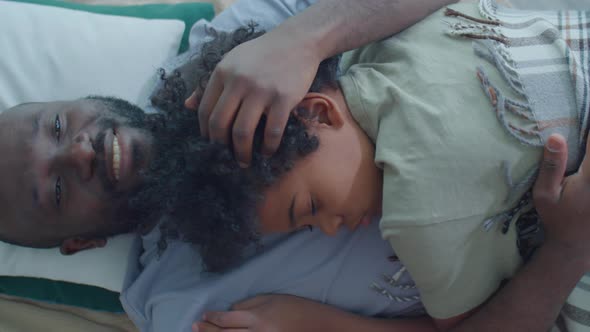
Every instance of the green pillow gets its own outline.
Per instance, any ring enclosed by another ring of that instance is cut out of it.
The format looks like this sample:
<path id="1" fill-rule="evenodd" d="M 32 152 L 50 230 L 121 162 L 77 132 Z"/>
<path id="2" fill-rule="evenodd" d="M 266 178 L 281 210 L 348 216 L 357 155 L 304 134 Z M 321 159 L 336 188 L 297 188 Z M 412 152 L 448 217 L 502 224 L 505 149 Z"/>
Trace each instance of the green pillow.
<path id="1" fill-rule="evenodd" d="M 0 276 L 0 293 L 35 300 L 79 307 L 96 310 L 119 313 L 124 312 L 119 299 L 119 293 L 107 290 L 103 288 L 41 278 L 35 278 L 4 276 Z M 211 20 L 214 16 L 214 10 L 212 5 L 208 3 L 154 4 L 133 6 L 103 6 L 79 4 L 55 0 L 8 0 L 11 1 L 59 7 L 101 14 L 134 17 L 150 19 L 173 19 L 185 21 L 185 30 L 179 52 L 185 51 L 188 47 L 188 38 L 190 30 L 194 23 L 201 19 Z"/>
<path id="2" fill-rule="evenodd" d="M 149 19 L 175 19 L 185 22 L 185 29 L 181 43 L 179 53 L 183 52 L 188 49 L 189 44 L 188 40 L 191 28 L 198 20 L 202 19 L 211 20 L 215 14 L 213 5 L 209 3 L 198 3 L 194 2 L 190 3 L 166 4 L 153 4 L 125 6 L 92 5 L 75 3 L 57 0 L 8 0 L 19 2 L 59 7 L 101 14 L 134 17 Z"/>
<path id="3" fill-rule="evenodd" d="M 33 300 L 52 303 L 72 306 L 95 310 L 118 313 L 122 313 L 124 311 L 119 299 L 119 293 L 114 292 L 98 287 L 76 284 L 72 283 L 39 278 L 17 277 L 10 277 L 4 276 L 0 278 L 0 293 L 13 296 L 31 299 Z"/>

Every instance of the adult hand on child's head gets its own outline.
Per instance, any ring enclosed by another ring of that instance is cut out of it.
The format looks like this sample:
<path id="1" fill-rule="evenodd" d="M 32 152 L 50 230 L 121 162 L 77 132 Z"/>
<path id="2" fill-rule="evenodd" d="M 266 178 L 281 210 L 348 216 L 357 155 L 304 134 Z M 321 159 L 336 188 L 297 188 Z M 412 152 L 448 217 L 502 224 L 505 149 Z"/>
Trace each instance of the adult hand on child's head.
<path id="1" fill-rule="evenodd" d="M 196 110 L 198 105 L 201 135 L 226 144 L 232 141 L 236 157 L 241 166 L 245 167 L 251 162 L 254 133 L 262 115 L 266 113 L 267 119 L 263 143 L 263 154 L 270 155 L 275 152 L 279 145 L 290 113 L 306 94 L 312 83 L 322 58 L 308 41 L 294 40 L 288 32 L 279 28 L 253 40 L 240 45 L 227 54 L 217 66 L 210 79 L 201 100 L 194 94 L 186 100 L 185 107 Z"/>
<path id="2" fill-rule="evenodd" d="M 586 149 L 586 155 L 577 173 L 564 179 L 568 153 L 567 144 L 562 136 L 552 135 L 549 139 L 545 148 L 544 158 L 538 180 L 534 189 L 534 201 L 546 231 L 545 245 L 551 246 L 557 250 L 561 250 L 573 259 L 581 259 L 581 262 L 590 268 L 590 143 Z"/>

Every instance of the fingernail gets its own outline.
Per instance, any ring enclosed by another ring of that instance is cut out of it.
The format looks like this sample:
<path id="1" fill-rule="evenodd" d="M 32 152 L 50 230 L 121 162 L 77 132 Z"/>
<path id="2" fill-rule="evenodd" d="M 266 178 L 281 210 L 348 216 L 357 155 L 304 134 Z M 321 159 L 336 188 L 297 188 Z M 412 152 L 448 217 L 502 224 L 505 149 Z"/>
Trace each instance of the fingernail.
<path id="1" fill-rule="evenodd" d="M 199 330 L 198 323 L 194 323 L 192 326 L 192 331 L 194 332 L 198 332 Z"/>
<path id="2" fill-rule="evenodd" d="M 547 143 L 547 149 L 551 152 L 555 153 L 560 151 L 562 146 L 558 139 L 554 136 L 550 136 Z"/>
<path id="3" fill-rule="evenodd" d="M 245 169 L 243 168 L 248 168 L 249 165 L 246 163 L 242 162 L 238 162 L 239 167 Z"/>
<path id="4" fill-rule="evenodd" d="M 186 99 L 184 103 L 185 107 L 193 109 L 197 109 L 198 107 L 198 106 L 194 99 L 196 98 L 195 92 Z"/>

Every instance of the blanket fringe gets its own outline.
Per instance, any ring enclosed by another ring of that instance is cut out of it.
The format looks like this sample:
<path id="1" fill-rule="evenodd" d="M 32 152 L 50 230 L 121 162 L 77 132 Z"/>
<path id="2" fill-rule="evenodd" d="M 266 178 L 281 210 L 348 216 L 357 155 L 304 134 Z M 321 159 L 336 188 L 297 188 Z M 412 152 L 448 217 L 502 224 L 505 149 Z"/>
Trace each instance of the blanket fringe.
<path id="1" fill-rule="evenodd" d="M 538 126 L 534 121 L 530 122 L 534 124 L 532 129 L 525 129 L 515 124 L 508 119 L 506 115 L 511 114 L 519 118 L 534 120 L 534 116 L 532 110 L 528 104 L 507 98 L 490 82 L 488 77 L 481 67 L 477 71 L 477 75 L 486 94 L 494 107 L 498 120 L 509 134 L 525 145 L 539 147 L 543 146 Z"/>

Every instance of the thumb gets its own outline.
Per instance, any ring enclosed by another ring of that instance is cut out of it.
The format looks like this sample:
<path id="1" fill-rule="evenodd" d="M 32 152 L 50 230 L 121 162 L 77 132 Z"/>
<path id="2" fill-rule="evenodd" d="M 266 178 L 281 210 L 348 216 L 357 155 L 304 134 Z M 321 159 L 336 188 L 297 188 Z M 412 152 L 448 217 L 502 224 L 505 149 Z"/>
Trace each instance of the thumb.
<path id="1" fill-rule="evenodd" d="M 589 135 L 586 143 L 586 147 L 585 156 L 579 169 L 578 173 L 582 175 L 583 179 L 590 183 L 590 135 Z"/>
<path id="2" fill-rule="evenodd" d="M 535 201 L 539 204 L 553 203 L 557 201 L 561 193 L 561 187 L 564 177 L 566 169 L 568 153 L 567 143 L 561 135 L 554 134 L 549 137 L 544 149 L 544 153 L 539 175 L 534 188 L 534 193 Z"/>
<path id="3" fill-rule="evenodd" d="M 184 104 L 186 108 L 193 111 L 197 111 L 199 104 L 198 98 L 197 97 L 196 92 L 193 92 L 190 97 L 186 99 Z"/>

